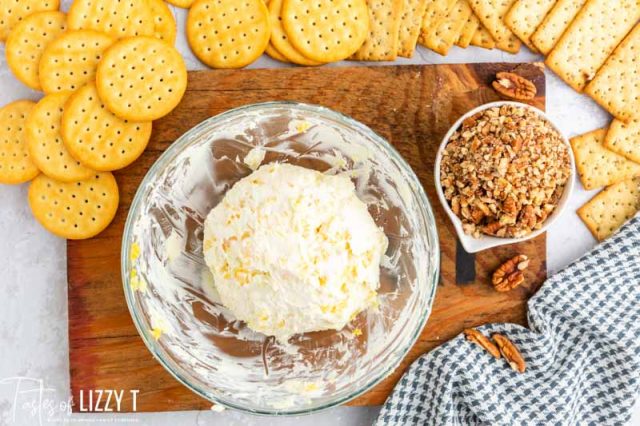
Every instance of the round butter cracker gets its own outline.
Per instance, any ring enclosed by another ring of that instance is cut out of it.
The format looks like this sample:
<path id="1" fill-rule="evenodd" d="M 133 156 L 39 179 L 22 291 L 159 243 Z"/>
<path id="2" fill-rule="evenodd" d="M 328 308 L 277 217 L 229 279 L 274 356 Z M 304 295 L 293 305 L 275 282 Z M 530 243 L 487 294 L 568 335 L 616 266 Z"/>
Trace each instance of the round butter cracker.
<path id="1" fill-rule="evenodd" d="M 34 102 L 26 100 L 20 100 L 9 104 L 0 109 L 0 183 L 5 184 L 18 184 L 26 182 L 32 179 L 38 175 L 39 171 L 34 162 L 32 161 L 25 142 L 25 123 L 30 113 L 35 106 Z"/>
<path id="2" fill-rule="evenodd" d="M 195 0 L 167 0 L 168 3 L 174 5 L 174 6 L 187 9 L 191 7 Z"/>
<path id="3" fill-rule="evenodd" d="M 83 163 L 96 170 L 109 171 L 120 169 L 130 164 L 140 156 L 146 147 L 151 136 L 152 126 L 151 122 L 140 123 L 130 122 L 118 118 L 109 111 L 100 100 L 94 83 L 90 83 L 74 93 L 66 104 L 62 120 L 62 135 L 65 145 L 72 155 Z"/>
<path id="4" fill-rule="evenodd" d="M 44 92 L 49 93 L 64 91 L 75 90 L 94 79 L 97 66 L 107 48 L 115 42 L 115 38 L 101 32 L 92 30 L 77 30 L 66 32 L 48 45 L 41 57 L 39 67 L 40 83 Z"/>
<path id="5" fill-rule="evenodd" d="M 269 43 L 266 49 L 265 48 L 265 53 L 273 59 L 274 59 L 281 62 L 287 63 L 291 62 L 275 48 L 272 43 Z"/>
<path id="6" fill-rule="evenodd" d="M 152 36 L 154 32 L 154 21 L 151 8 L 147 0 L 74 0 L 68 12 L 68 27 L 73 30 L 84 29 L 91 29 L 103 32 L 117 38 L 132 36 Z"/>
<path id="7" fill-rule="evenodd" d="M 39 62 L 44 50 L 48 44 L 66 30 L 66 16 L 63 12 L 55 11 L 46 11 L 32 14 L 25 18 L 15 26 L 9 35 L 6 42 L 5 51 L 8 66 L 16 77 L 23 83 L 32 89 L 41 90 L 41 86 L 39 78 Z"/>
<path id="8" fill-rule="evenodd" d="M 108 109 L 120 118 L 133 121 L 153 121 L 170 113 L 181 101 L 187 86 L 187 71 L 182 57 L 176 49 L 157 39 L 150 37 L 133 37 L 121 40 L 108 49 L 98 67 L 96 77 L 96 86 L 100 97 Z"/>
<path id="9" fill-rule="evenodd" d="M 60 131 L 61 119 L 64 110 L 64 106 L 72 92 L 60 92 L 48 95 L 41 99 L 32 110 L 26 122 L 25 129 L 26 144 L 32 160 L 43 173 L 53 179 L 63 182 L 70 182 L 87 179 L 92 176 L 95 172 L 82 164 L 71 156 L 63 143 Z"/>
<path id="10" fill-rule="evenodd" d="M 165 2 L 161 0 L 148 0 L 152 13 L 154 21 L 154 35 L 155 37 L 168 43 L 174 45 L 177 33 L 177 28 L 175 19 L 171 11 Z"/>
<path id="11" fill-rule="evenodd" d="M 272 29 L 271 36 L 271 43 L 278 53 L 285 57 L 287 60 L 299 65 L 314 66 L 321 65 L 324 63 L 320 62 L 314 61 L 304 56 L 294 48 L 292 44 L 288 40 L 287 35 L 282 24 L 282 19 L 281 15 L 283 0 L 271 0 L 268 6 L 270 15 Z"/>
<path id="12" fill-rule="evenodd" d="M 369 10 L 365 0 L 284 0 L 281 13 L 283 26 L 290 42 L 301 54 L 310 59 L 320 62 L 330 62 L 339 61 L 350 57 L 362 46 L 369 33 Z"/>
<path id="13" fill-rule="evenodd" d="M 28 199 L 33 215 L 47 230 L 60 237 L 74 240 L 91 238 L 105 229 L 113 219 L 116 213 L 119 201 L 119 192 L 115 178 L 110 172 L 93 174 L 89 179 L 76 182 L 62 183 L 43 175 L 38 176 L 29 186 Z"/>
<path id="14" fill-rule="evenodd" d="M 213 68 L 241 68 L 254 62 L 265 50 L 269 42 L 271 29 L 268 9 L 262 0 L 199 0 L 194 3 L 189 11 L 186 25 L 187 39 L 192 50 L 201 61 Z"/>
<path id="15" fill-rule="evenodd" d="M 49 11 L 54 11 L 59 9 L 60 4 L 59 0 L 0 0 L 0 41 L 6 40 L 9 34 L 18 23 L 26 17 L 36 12 Z"/>

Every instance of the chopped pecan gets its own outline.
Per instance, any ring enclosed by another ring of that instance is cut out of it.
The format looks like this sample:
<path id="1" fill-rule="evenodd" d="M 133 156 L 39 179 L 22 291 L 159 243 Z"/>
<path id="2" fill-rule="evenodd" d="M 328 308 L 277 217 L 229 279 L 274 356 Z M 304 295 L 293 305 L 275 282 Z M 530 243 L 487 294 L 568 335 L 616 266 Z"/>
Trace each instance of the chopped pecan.
<path id="1" fill-rule="evenodd" d="M 456 215 L 460 215 L 460 197 L 458 196 L 456 196 L 452 198 L 451 202 L 451 206 L 452 210 Z"/>
<path id="2" fill-rule="evenodd" d="M 486 215 L 485 214 L 481 209 L 474 207 L 470 209 L 470 217 L 471 221 L 475 224 L 480 224 L 483 219 Z"/>
<path id="3" fill-rule="evenodd" d="M 471 144 L 471 149 L 472 151 L 476 151 L 481 145 L 482 143 L 480 139 L 476 137 L 474 137 Z"/>
<path id="4" fill-rule="evenodd" d="M 517 255 L 506 262 L 502 265 L 493 273 L 492 280 L 495 289 L 500 292 L 504 292 L 512 290 L 524 282 L 524 276 L 523 271 L 529 266 L 529 258 L 525 255 Z"/>
<path id="5" fill-rule="evenodd" d="M 520 151 L 521 150 L 523 145 L 523 141 L 521 137 L 517 136 L 519 137 L 515 137 L 511 142 L 511 145 L 513 149 L 516 153 Z"/>
<path id="6" fill-rule="evenodd" d="M 462 127 L 463 129 L 470 128 L 476 125 L 477 121 L 477 120 L 475 116 L 473 116 L 466 118 L 463 122 Z"/>
<path id="7" fill-rule="evenodd" d="M 474 203 L 475 207 L 481 211 L 486 216 L 491 215 L 491 211 L 487 205 L 481 200 L 480 199 L 476 199 Z"/>
<path id="8" fill-rule="evenodd" d="M 543 222 L 554 210 L 571 175 L 569 151 L 561 136 L 550 123 L 531 109 L 510 105 L 486 109 L 467 118 L 464 123 L 452 136 L 443 153 L 440 169 L 442 190 L 455 214 L 462 220 L 465 233 L 478 238 L 482 233 L 498 237 L 518 238 L 527 235 L 543 226 Z"/>
<path id="9" fill-rule="evenodd" d="M 534 83 L 516 74 L 507 72 L 500 72 L 496 74 L 496 79 L 492 84 L 493 88 L 499 93 L 508 98 L 519 100 L 529 100 L 534 99 L 537 93 L 537 89 Z"/>
<path id="10" fill-rule="evenodd" d="M 524 373 L 526 369 L 526 364 L 524 359 L 521 354 L 517 348 L 509 339 L 504 336 L 500 334 L 495 334 L 491 336 L 496 343 L 498 347 L 500 352 L 505 359 L 513 370 L 520 373 Z"/>
<path id="11" fill-rule="evenodd" d="M 528 205 L 523 208 L 521 213 L 521 217 L 520 219 L 523 224 L 531 229 L 535 227 L 539 219 L 535 215 L 533 206 Z"/>
<path id="12" fill-rule="evenodd" d="M 503 204 L 503 210 L 505 214 L 511 217 L 515 217 L 517 214 L 517 203 L 516 199 L 512 196 L 508 196 L 505 200 Z"/>
<path id="13" fill-rule="evenodd" d="M 498 347 L 485 336 L 476 329 L 465 329 L 464 332 L 466 339 L 477 344 L 491 354 L 494 358 L 500 358 L 500 352 Z"/>
<path id="14" fill-rule="evenodd" d="M 499 221 L 495 221 L 486 225 L 482 228 L 482 232 L 489 235 L 497 235 L 498 231 L 503 228 L 503 226 Z"/>

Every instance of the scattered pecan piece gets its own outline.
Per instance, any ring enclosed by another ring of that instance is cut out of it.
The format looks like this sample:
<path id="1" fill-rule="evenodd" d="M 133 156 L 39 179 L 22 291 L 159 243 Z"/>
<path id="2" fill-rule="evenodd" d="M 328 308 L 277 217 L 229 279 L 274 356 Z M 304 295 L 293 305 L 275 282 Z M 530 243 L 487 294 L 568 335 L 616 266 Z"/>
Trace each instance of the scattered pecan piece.
<path id="1" fill-rule="evenodd" d="M 465 329 L 464 332 L 466 339 L 472 342 L 477 344 L 491 354 L 494 358 L 500 358 L 500 352 L 498 348 L 494 343 L 481 333 L 475 329 Z"/>
<path id="2" fill-rule="evenodd" d="M 537 89 L 534 83 L 516 74 L 507 72 L 500 72 L 496 74 L 496 79 L 492 84 L 493 88 L 499 93 L 508 98 L 519 100 L 529 100 L 534 99 L 537 93 Z"/>
<path id="3" fill-rule="evenodd" d="M 509 339 L 502 335 L 498 334 L 495 334 L 491 336 L 496 343 L 502 356 L 506 359 L 512 369 L 520 373 L 524 373 L 526 368 L 526 364 L 524 359 L 521 354 L 517 348 Z"/>
<path id="4" fill-rule="evenodd" d="M 492 279 L 492 283 L 497 291 L 504 292 L 512 290 L 524 282 L 524 276 L 523 271 L 529 266 L 529 258 L 525 255 L 517 255 L 510 259 L 498 268 L 493 274 Z"/>

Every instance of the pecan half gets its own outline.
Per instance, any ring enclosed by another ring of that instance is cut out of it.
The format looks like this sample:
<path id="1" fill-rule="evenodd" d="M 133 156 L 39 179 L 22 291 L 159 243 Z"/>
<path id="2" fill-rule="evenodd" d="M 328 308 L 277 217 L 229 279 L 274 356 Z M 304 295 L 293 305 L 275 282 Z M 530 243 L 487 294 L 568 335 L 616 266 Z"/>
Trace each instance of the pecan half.
<path id="1" fill-rule="evenodd" d="M 494 358 L 500 358 L 500 352 L 498 348 L 494 343 L 481 333 L 475 329 L 465 329 L 464 332 L 466 339 L 472 342 L 477 344 L 491 354 Z"/>
<path id="2" fill-rule="evenodd" d="M 526 368 L 526 364 L 524 359 L 521 354 L 517 348 L 509 339 L 502 335 L 498 334 L 495 334 L 491 336 L 496 343 L 498 347 L 500 352 L 505 359 L 509 364 L 512 369 L 520 373 L 524 373 Z"/>
<path id="3" fill-rule="evenodd" d="M 499 93 L 508 98 L 519 100 L 530 100 L 536 97 L 537 91 L 535 84 L 529 80 L 516 74 L 507 72 L 500 72 L 496 74 L 496 79 L 492 84 L 493 88 Z"/>
<path id="4" fill-rule="evenodd" d="M 523 271 L 529 266 L 529 258 L 525 255 L 517 255 L 510 259 L 498 268 L 493 274 L 492 279 L 492 283 L 497 291 L 504 292 L 512 290 L 524 282 L 524 276 Z"/>

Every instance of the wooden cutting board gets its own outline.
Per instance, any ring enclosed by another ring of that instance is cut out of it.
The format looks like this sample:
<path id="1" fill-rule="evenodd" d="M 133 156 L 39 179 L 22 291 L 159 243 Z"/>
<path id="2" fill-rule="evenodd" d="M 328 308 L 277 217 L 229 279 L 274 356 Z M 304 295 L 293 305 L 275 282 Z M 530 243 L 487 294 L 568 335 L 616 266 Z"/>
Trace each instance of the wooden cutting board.
<path id="1" fill-rule="evenodd" d="M 433 179 L 434 156 L 440 141 L 450 126 L 466 111 L 481 104 L 500 99 L 490 85 L 497 71 L 513 70 L 535 82 L 539 94 L 531 103 L 540 108 L 545 106 L 545 78 L 541 68 L 531 64 L 471 64 L 342 68 L 297 68 L 270 70 L 242 70 L 191 72 L 186 97 L 173 113 L 154 124 L 152 139 L 147 150 L 135 164 L 116 173 L 121 193 L 121 204 L 114 222 L 98 237 L 84 241 L 69 241 L 67 245 L 71 391 L 78 411 L 80 392 L 84 391 L 85 408 L 89 389 L 125 389 L 122 410 L 132 411 L 132 397 L 128 390 L 139 390 L 136 411 L 164 411 L 208 409 L 212 404 L 197 396 L 170 376 L 151 355 L 136 332 L 125 303 L 120 276 L 120 245 L 125 221 L 132 198 L 145 173 L 162 152 L 186 131 L 205 119 L 234 107 L 265 101 L 291 100 L 324 105 L 351 116 L 364 123 L 389 140 L 407 160 L 424 185 L 437 218 L 442 255 L 441 278 L 431 316 L 419 339 L 405 360 L 393 374 L 368 393 L 353 401 L 353 405 L 381 405 L 407 366 L 420 355 L 460 333 L 465 328 L 492 322 L 526 323 L 526 301 L 539 287 L 546 276 L 546 241 L 544 236 L 525 243 L 486 251 L 474 256 L 467 255 L 458 244 L 452 227 L 436 197 Z M 532 260 L 523 286 L 509 293 L 497 293 L 492 288 L 489 277 L 498 264 L 518 253 L 527 254 Z"/>

